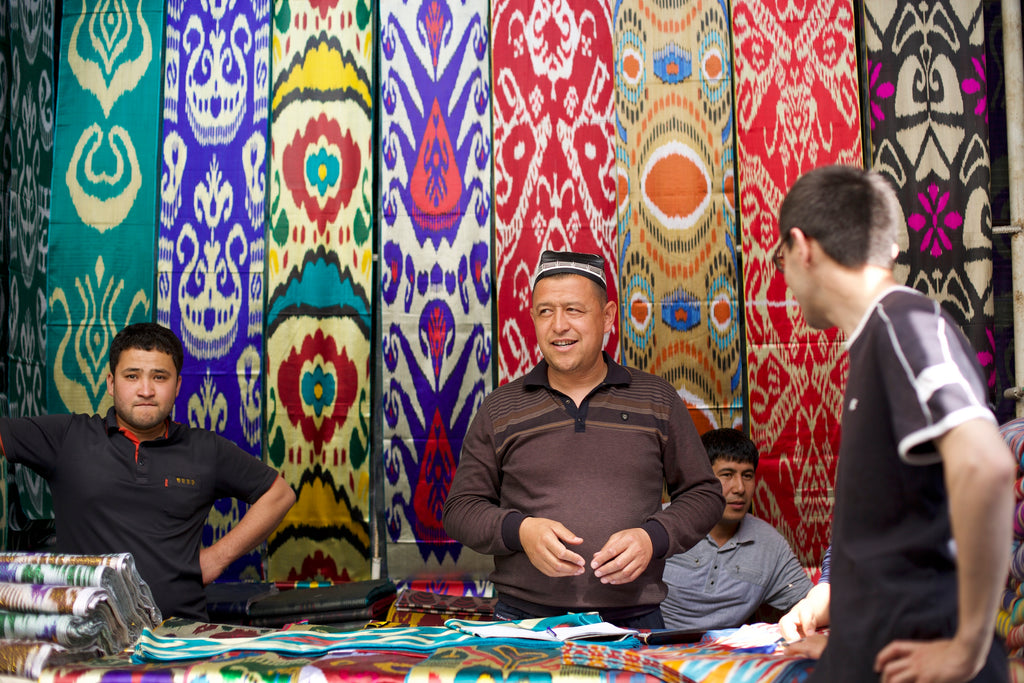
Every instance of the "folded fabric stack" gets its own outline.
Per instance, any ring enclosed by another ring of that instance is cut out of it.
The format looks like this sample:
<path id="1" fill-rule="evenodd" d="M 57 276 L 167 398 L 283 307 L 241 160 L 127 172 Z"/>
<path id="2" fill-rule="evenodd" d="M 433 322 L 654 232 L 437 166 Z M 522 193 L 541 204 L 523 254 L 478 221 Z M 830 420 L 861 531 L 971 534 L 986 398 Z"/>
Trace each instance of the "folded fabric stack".
<path id="1" fill-rule="evenodd" d="M 395 585 L 388 579 L 345 583 L 309 588 L 297 588 L 271 593 L 249 601 L 242 623 L 253 626 L 268 627 L 280 627 L 290 623 L 302 621 L 345 629 L 360 629 L 371 622 L 384 619 L 395 598 Z"/>
<path id="2" fill-rule="evenodd" d="M 387 623 L 414 626 L 441 626 L 449 618 L 472 620 L 490 620 L 494 618 L 494 605 L 497 599 L 493 597 L 479 597 L 471 595 L 457 595 L 421 590 L 401 589 L 398 594 L 387 616 Z"/>
<path id="3" fill-rule="evenodd" d="M 161 622 L 161 616 L 147 584 L 141 579 L 129 554 L 91 556 L 31 553 L 0 553 L 0 674 L 37 678 L 42 666 L 120 652 L 134 644 L 145 628 L 153 628 Z"/>
<path id="4" fill-rule="evenodd" d="M 1016 502 L 1013 524 L 1014 537 L 1013 542 L 1010 572 L 1004 592 L 1001 608 L 997 616 L 996 629 L 998 634 L 1005 639 L 1007 649 L 1012 656 L 1017 657 L 1024 656 L 1024 587 L 1024 531 L 1024 418 L 1017 418 L 1006 423 L 1000 427 L 1000 432 L 1018 463 L 1018 477 L 1014 486 Z"/>

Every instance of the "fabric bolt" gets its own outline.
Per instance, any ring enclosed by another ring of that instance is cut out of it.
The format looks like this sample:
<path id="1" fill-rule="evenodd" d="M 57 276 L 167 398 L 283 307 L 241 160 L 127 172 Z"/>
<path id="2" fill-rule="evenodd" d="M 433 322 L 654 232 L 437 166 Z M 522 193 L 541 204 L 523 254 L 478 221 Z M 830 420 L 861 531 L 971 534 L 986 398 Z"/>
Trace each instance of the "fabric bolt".
<path id="1" fill-rule="evenodd" d="M 492 597 L 454 596 L 415 590 L 403 590 L 397 593 L 393 611 L 418 612 L 436 614 L 445 614 L 455 617 L 478 616 L 493 616 L 496 599 Z"/>
<path id="2" fill-rule="evenodd" d="M 829 540 L 833 479 L 839 442 L 839 415 L 848 366 L 836 331 L 816 332 L 807 326 L 795 301 L 789 298 L 783 276 L 775 272 L 769 257 L 778 241 L 777 211 L 785 192 L 802 173 L 828 163 L 862 164 L 854 4 L 848 0 L 784 6 L 762 0 L 739 0 L 731 3 L 735 81 L 738 188 L 744 235 L 742 250 L 750 434 L 760 449 L 760 461 L 754 507 L 791 542 L 804 566 L 817 566 Z"/>
<path id="3" fill-rule="evenodd" d="M 486 681 L 540 680 L 552 683 L 597 683 L 604 680 L 604 673 L 595 669 L 564 664 L 558 652 L 534 648 L 526 644 L 517 646 L 490 646 L 480 645 L 441 649 L 409 670 L 405 683 L 453 683 L 468 680 L 481 682 Z"/>
<path id="4" fill-rule="evenodd" d="M 98 649 L 71 652 L 57 643 L 28 640 L 0 639 L 0 677 L 11 676 L 21 679 L 38 680 L 46 669 L 78 660 L 100 656 L 102 652 Z"/>
<path id="5" fill-rule="evenodd" d="M 111 656 L 78 663 L 73 662 L 46 666 L 39 675 L 39 683 L 137 683 L 141 681 L 148 683 L 186 683 L 189 667 L 170 664 L 156 665 L 149 664 L 141 665 L 132 663 L 130 651 Z"/>
<path id="6" fill-rule="evenodd" d="M 1020 468 L 1024 468 L 1024 418 L 1015 418 L 1000 425 L 999 429 L 1000 433 L 1013 455 L 1016 459 Z M 1018 500 L 1022 496 L 1018 494 Z"/>
<path id="7" fill-rule="evenodd" d="M 35 614 L 4 611 L 0 610 L 0 639 L 50 641 L 72 650 L 77 650 L 93 647 L 100 649 L 104 654 L 111 654 L 124 648 L 125 643 L 118 643 L 111 636 L 103 617 L 95 612 L 86 616 L 80 616 L 64 614 Z"/>
<path id="8" fill-rule="evenodd" d="M 665 377 L 681 392 L 701 433 L 713 428 L 739 425 L 742 418 L 741 315 L 739 306 L 740 278 L 736 241 L 732 89 L 729 17 L 725 3 L 712 0 L 687 4 L 621 0 L 614 4 L 614 62 L 618 247 L 621 286 L 619 301 L 622 354 L 626 363 Z"/>
<path id="9" fill-rule="evenodd" d="M 79 617 L 95 617 L 102 623 L 104 632 L 101 636 L 114 644 L 112 652 L 131 643 L 140 627 L 135 627 L 136 634 L 130 635 L 130 625 L 124 612 L 111 603 L 109 595 L 104 589 L 95 587 L 63 586 L 49 586 L 32 584 L 0 583 L 0 611 L 6 612 L 71 615 Z"/>
<path id="10" fill-rule="evenodd" d="M 79 5 L 67 6 L 62 16 L 53 169 L 54 184 L 48 237 L 46 304 L 47 391 L 46 412 L 104 413 L 111 404 L 106 385 L 108 349 L 114 333 L 126 324 L 152 319 L 154 311 L 152 287 L 156 238 L 153 222 L 157 206 L 157 141 L 161 56 L 159 39 L 164 23 L 163 1 L 112 4 L 99 0 L 85 0 Z"/>
<path id="11" fill-rule="evenodd" d="M 400 577 L 457 566 L 462 548 L 445 535 L 441 526 L 441 509 L 472 413 L 492 385 L 492 269 L 490 245 L 491 175 L 489 36 L 486 5 L 445 0 L 387 0 L 381 3 L 380 60 L 381 205 L 382 383 L 384 507 L 389 574 Z"/>
<path id="12" fill-rule="evenodd" d="M 475 579 L 467 575 L 461 578 L 449 577 L 398 579 L 394 579 L 397 589 L 401 590 L 417 591 L 450 596 L 494 597 L 494 585 L 485 579 Z"/>
<path id="13" fill-rule="evenodd" d="M 46 291 L 46 254 L 51 202 L 51 177 L 54 155 L 54 2 L 21 0 L 9 3 L 10 44 L 5 64 L 10 70 L 10 100 L 4 111 L 8 115 L 4 151 L 10 155 L 10 175 L 6 188 L 6 216 L 9 298 L 3 312 L 10 331 L 9 344 L 5 355 L 7 375 L 0 383 L 6 389 L 12 415 L 33 415 L 44 411 L 47 361 L 45 324 L 46 304 L 41 293 Z M 52 504 L 45 482 L 29 469 L 17 465 L 18 500 L 25 515 L 30 519 L 52 518 Z M 5 503 L 0 518 L 8 510 Z"/>
<path id="14" fill-rule="evenodd" d="M 374 159 L 372 155 L 373 10 L 367 0 L 351 0 L 330 4 L 302 0 L 273 5 L 268 208 L 265 359 L 267 459 L 296 491 L 297 501 L 268 541 L 269 581 L 349 581 L 369 578 L 371 552 L 369 511 L 372 392 L 371 387 L 371 292 Z"/>
<path id="15" fill-rule="evenodd" d="M 989 122 L 986 101 L 986 60 L 982 0 L 943 0 L 923 5 L 894 5 L 883 0 L 868 0 L 864 5 L 864 33 L 867 52 L 869 106 L 871 117 L 872 167 L 891 181 L 897 191 L 907 224 L 895 270 L 896 279 L 942 303 L 968 337 L 987 376 L 990 400 L 995 401 L 996 367 L 993 331 L 992 222 L 989 187 L 991 173 L 988 143 Z"/>
<path id="16" fill-rule="evenodd" d="M 568 641 L 562 651 L 563 661 L 568 664 L 608 669 L 615 669 L 649 674 L 663 681 L 675 683 L 685 681 L 728 681 L 732 683 L 764 682 L 795 683 L 807 680 L 814 667 L 814 660 L 792 656 L 737 652 L 725 647 L 702 643 L 690 646 L 658 646 L 636 650 L 615 648 L 600 644 Z"/>
<path id="17" fill-rule="evenodd" d="M 156 320 L 176 333 L 183 342 L 185 360 L 174 415 L 178 421 L 223 435 L 255 457 L 261 457 L 264 241 L 270 44 L 270 1 L 195 4 L 176 0 L 167 3 L 164 55 L 161 212 L 158 242 Z M 248 509 L 243 501 L 227 498 L 216 501 L 203 533 L 203 546 L 211 545 L 225 535 Z M 218 577 L 218 581 L 260 580 L 265 577 L 260 547 L 240 557 Z"/>
<path id="18" fill-rule="evenodd" d="M 354 632 L 340 631 L 327 626 L 305 626 L 276 631 L 258 630 L 255 634 L 236 637 L 213 637 L 209 634 L 191 635 L 174 633 L 166 629 L 145 630 L 133 649 L 136 662 L 163 662 L 193 660 L 241 650 L 309 657 L 320 656 L 339 650 L 387 651 L 408 654 L 429 654 L 440 648 L 485 643 L 493 646 L 522 644 L 527 640 L 531 647 L 542 649 L 559 649 L 563 642 L 520 638 L 486 638 L 459 631 L 455 627 L 464 624 L 474 626 L 481 622 L 449 620 L 446 627 L 408 627 L 380 628 Z M 551 625 L 577 626 L 601 622 L 597 613 L 579 613 L 544 619 L 533 619 L 516 622 L 491 622 L 514 625 L 519 624 L 525 628 L 544 632 Z M 608 647 L 629 647 L 638 645 L 637 638 L 628 638 Z"/>
<path id="19" fill-rule="evenodd" d="M 131 640 L 137 638 L 142 628 L 154 626 L 160 622 L 161 614 L 154 601 L 149 587 L 140 577 L 130 554 L 98 556 L 64 555 L 37 553 L 5 553 L 0 553 L 0 582 L 35 584 L 45 585 L 90 586 L 104 589 L 115 612 L 119 614 Z"/>
<path id="20" fill-rule="evenodd" d="M 495 268 L 497 283 L 498 382 L 502 384 L 527 372 L 541 359 L 529 313 L 533 277 L 543 249 L 596 253 L 606 258 L 609 298 L 618 300 L 618 260 L 616 256 L 615 214 L 614 87 L 612 79 L 612 11 L 610 0 L 587 0 L 576 2 L 533 3 L 522 0 L 494 0 L 491 9 L 494 162 Z M 603 347 L 613 358 L 620 358 L 617 325 Z"/>

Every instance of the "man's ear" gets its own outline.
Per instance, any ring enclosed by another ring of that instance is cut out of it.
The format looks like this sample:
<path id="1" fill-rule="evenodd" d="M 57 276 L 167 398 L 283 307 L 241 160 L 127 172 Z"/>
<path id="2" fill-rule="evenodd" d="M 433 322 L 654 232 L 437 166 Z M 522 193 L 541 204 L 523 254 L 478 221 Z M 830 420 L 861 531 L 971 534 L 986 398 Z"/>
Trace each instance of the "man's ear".
<path id="1" fill-rule="evenodd" d="M 109 395 L 112 396 L 114 395 L 113 390 L 113 377 L 112 373 L 108 372 L 107 379 L 107 390 Z"/>

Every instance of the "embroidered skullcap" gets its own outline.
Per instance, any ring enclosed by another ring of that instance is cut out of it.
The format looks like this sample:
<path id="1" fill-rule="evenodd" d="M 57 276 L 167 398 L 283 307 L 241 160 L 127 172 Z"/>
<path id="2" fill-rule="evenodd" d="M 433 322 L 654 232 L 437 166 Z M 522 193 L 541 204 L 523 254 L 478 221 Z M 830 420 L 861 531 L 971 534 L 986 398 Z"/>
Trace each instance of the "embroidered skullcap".
<path id="1" fill-rule="evenodd" d="M 574 274 L 584 276 L 600 285 L 603 289 L 607 289 L 605 274 L 605 260 L 602 256 L 593 254 L 572 252 L 561 252 L 545 250 L 542 254 L 533 282 L 535 288 L 540 279 L 557 274 Z"/>

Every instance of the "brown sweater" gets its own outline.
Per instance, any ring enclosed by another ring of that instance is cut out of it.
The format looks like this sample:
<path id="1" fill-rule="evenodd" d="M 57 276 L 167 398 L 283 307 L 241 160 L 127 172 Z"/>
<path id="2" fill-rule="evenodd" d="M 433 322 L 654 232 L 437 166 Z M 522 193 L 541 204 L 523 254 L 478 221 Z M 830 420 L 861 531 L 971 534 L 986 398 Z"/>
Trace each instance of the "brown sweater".
<path id="1" fill-rule="evenodd" d="M 444 528 L 451 537 L 476 551 L 494 556 L 492 579 L 500 599 L 537 615 L 554 615 L 571 611 L 636 612 L 638 607 L 656 607 L 667 594 L 661 576 L 666 557 L 689 549 L 719 521 L 724 507 L 721 486 L 713 472 L 688 410 L 670 383 L 654 375 L 617 364 L 606 355 L 608 376 L 577 408 L 570 398 L 549 388 L 545 361 L 524 376 L 488 394 L 470 426 L 443 513 Z M 600 583 L 589 566 L 581 577 L 549 578 L 532 566 L 519 541 L 519 525 L 526 516 L 556 519 L 585 541 L 571 549 L 588 560 L 617 531 L 642 526 L 651 536 L 655 555 L 644 573 L 630 584 L 614 586 Z M 664 483 L 672 503 L 664 509 L 660 506 Z"/>

